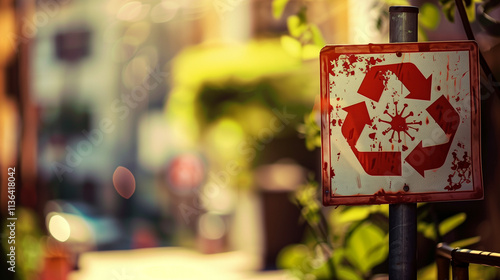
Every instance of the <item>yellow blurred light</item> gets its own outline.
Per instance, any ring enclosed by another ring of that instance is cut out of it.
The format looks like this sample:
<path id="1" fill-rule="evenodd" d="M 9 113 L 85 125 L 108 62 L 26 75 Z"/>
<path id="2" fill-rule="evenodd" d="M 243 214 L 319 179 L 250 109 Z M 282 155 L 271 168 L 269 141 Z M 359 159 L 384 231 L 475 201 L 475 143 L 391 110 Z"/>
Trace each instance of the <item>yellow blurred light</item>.
<path id="1" fill-rule="evenodd" d="M 215 182 L 211 181 L 204 186 L 203 193 L 206 195 L 202 195 L 201 198 L 206 209 L 212 212 L 220 214 L 228 214 L 234 211 L 235 206 L 236 202 L 236 196 L 232 189 L 233 188 L 227 188 L 227 186 L 221 186 Z"/>
<path id="2" fill-rule="evenodd" d="M 263 133 L 264 129 L 270 129 L 274 128 L 275 123 L 271 121 L 273 117 L 272 113 L 269 109 L 258 103 L 253 104 L 235 105 L 232 112 L 241 124 L 247 133 L 253 136 L 259 136 L 259 134 Z M 274 133 L 278 133 L 278 131 L 271 131 Z"/>
<path id="3" fill-rule="evenodd" d="M 213 125 L 207 135 L 207 147 L 210 153 L 217 154 L 220 160 L 222 161 L 233 158 L 238 152 L 239 145 L 244 141 L 244 132 L 240 124 L 234 120 L 229 118 L 223 118 Z"/>
<path id="4" fill-rule="evenodd" d="M 271 180 L 275 182 L 277 186 L 279 186 L 285 189 L 292 188 L 301 184 L 304 178 L 302 169 L 299 165 L 283 164 L 276 164 L 274 172 L 271 175 L 272 179 Z"/>
<path id="5" fill-rule="evenodd" d="M 198 225 L 200 234 L 204 237 L 208 239 L 215 240 L 219 239 L 223 237 L 226 231 L 226 226 L 223 220 L 219 215 L 215 214 L 209 212 L 204 214 L 199 218 Z"/>
<path id="6" fill-rule="evenodd" d="M 301 60 L 293 58 L 284 51 L 280 44 L 272 40 L 268 41 L 256 41 L 248 44 L 219 46 L 215 45 L 211 46 L 203 45 L 186 49 L 176 57 L 173 63 L 175 72 L 172 72 L 175 79 L 181 84 L 197 87 L 202 85 L 208 81 L 226 81 L 229 79 L 235 79 L 241 81 L 253 81 L 262 77 L 278 75 L 302 68 Z"/>
<path id="7" fill-rule="evenodd" d="M 51 236 L 55 239 L 61 242 L 86 243 L 92 243 L 94 240 L 94 236 L 90 227 L 86 221 L 82 217 L 77 215 L 58 212 L 50 212 L 46 217 L 47 227 Z"/>
<path id="8" fill-rule="evenodd" d="M 71 233 L 70 226 L 67 220 L 62 217 L 62 216 L 58 214 L 53 214 L 50 218 L 48 226 L 49 231 L 52 236 L 57 240 L 61 242 L 63 242 L 67 241 L 70 236 Z"/>
<path id="9" fill-rule="evenodd" d="M 305 170 L 300 166 L 296 164 L 292 163 L 278 163 L 276 164 L 260 166 L 255 172 L 256 180 L 257 185 L 261 188 L 268 190 L 275 191 L 291 191 L 296 190 L 299 186 L 305 182 L 305 176 L 306 178 Z"/>
<path id="10" fill-rule="evenodd" d="M 229 81 L 244 84 L 248 82 L 253 83 L 257 80 L 266 77 L 275 78 L 285 76 L 282 74 L 297 73 L 294 78 L 299 75 L 298 71 L 304 68 L 302 60 L 293 58 L 288 55 L 277 40 L 263 40 L 242 44 L 229 44 L 225 45 L 207 44 L 186 48 L 179 54 L 175 58 L 170 65 L 172 69 L 170 78 L 174 84 L 165 107 L 165 112 L 173 133 L 186 136 L 182 138 L 183 142 L 175 141 L 175 147 L 192 147 L 197 145 L 198 138 L 201 133 L 201 125 L 196 117 L 200 115 L 197 108 L 197 104 L 202 87 L 208 83 L 222 85 Z M 262 126 L 268 127 L 273 116 L 267 113 L 260 114 L 259 108 L 254 112 L 258 117 L 257 125 L 251 125 L 247 124 L 251 118 L 242 114 L 230 114 L 240 122 L 240 116 L 244 120 L 243 130 L 251 135 L 260 134 Z M 292 95 L 286 97 L 292 99 L 301 94 L 294 91 Z M 290 93 L 289 88 L 284 88 L 283 91 Z M 299 90 L 303 91 L 302 87 L 292 87 Z M 307 90 L 308 94 L 317 90 Z M 309 81 L 308 75 L 304 79 Z M 252 119 L 252 124 L 256 121 Z"/>

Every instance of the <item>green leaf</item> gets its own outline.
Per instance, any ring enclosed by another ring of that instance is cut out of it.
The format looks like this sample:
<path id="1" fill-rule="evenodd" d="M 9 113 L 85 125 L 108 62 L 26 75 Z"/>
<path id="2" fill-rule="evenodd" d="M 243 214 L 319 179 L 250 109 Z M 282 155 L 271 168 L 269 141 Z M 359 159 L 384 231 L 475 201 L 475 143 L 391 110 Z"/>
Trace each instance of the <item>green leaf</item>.
<path id="1" fill-rule="evenodd" d="M 281 18 L 282 15 L 286 6 L 289 1 L 290 0 L 273 0 L 272 5 L 272 10 L 274 18 L 277 19 Z"/>
<path id="2" fill-rule="evenodd" d="M 455 6 L 454 1 L 449 1 L 442 4 L 443 5 L 442 10 L 444 14 L 448 21 L 453 22 L 454 22 L 455 8 Z"/>
<path id="3" fill-rule="evenodd" d="M 419 222 L 417 225 L 417 231 L 422 233 L 424 236 L 425 237 L 431 240 L 436 240 L 436 233 L 434 228 L 434 224 L 430 223 L 430 224 L 423 222 Z"/>
<path id="4" fill-rule="evenodd" d="M 320 215 L 319 217 L 318 212 L 313 209 L 309 207 L 304 207 L 303 209 L 302 207 L 301 213 L 302 217 L 308 222 L 308 224 L 314 227 L 315 227 L 319 224 L 320 220 Z"/>
<path id="5" fill-rule="evenodd" d="M 461 224 L 466 220 L 466 214 L 464 213 L 460 213 L 455 215 L 444 220 L 444 221 L 439 224 L 439 231 L 442 236 L 445 235 L 452 230 Z"/>
<path id="6" fill-rule="evenodd" d="M 442 6 L 442 10 L 445 16 L 450 22 L 454 22 L 455 12 L 455 2 L 452 0 L 441 0 L 439 1 Z M 476 12 L 475 4 L 479 1 L 475 0 L 470 2 L 469 6 L 468 4 L 467 6 L 464 0 L 464 4 L 467 16 L 469 21 L 472 22 L 475 20 Z"/>
<path id="7" fill-rule="evenodd" d="M 354 207 L 350 207 L 345 210 L 339 214 L 338 222 L 342 224 L 343 223 L 347 223 L 359 221 L 366 219 L 369 216 L 371 212 L 369 207 L 356 206 Z"/>
<path id="8" fill-rule="evenodd" d="M 441 236 L 445 235 L 458 226 L 464 222 L 466 218 L 466 213 L 460 213 L 446 219 L 439 224 L 438 228 Z M 424 222 L 419 222 L 417 225 L 417 230 L 423 234 L 427 238 L 432 240 L 436 240 L 437 236 L 436 237 L 436 233 L 433 222 L 428 224 Z"/>
<path id="9" fill-rule="evenodd" d="M 345 256 L 345 249 L 341 247 L 337 248 L 336 247 L 333 251 L 331 258 L 335 266 L 341 266 L 341 264 Z"/>
<path id="10" fill-rule="evenodd" d="M 340 247 L 333 250 L 332 259 L 335 268 L 337 279 L 351 279 L 362 280 L 363 278 L 359 275 L 358 275 L 354 269 L 349 266 L 345 265 L 344 259 L 345 257 L 345 249 L 341 247 Z M 334 279 L 333 277 L 330 278 Z"/>
<path id="11" fill-rule="evenodd" d="M 433 30 L 437 28 L 440 22 L 441 18 L 439 10 L 437 6 L 431 3 L 425 3 L 420 7 L 419 18 L 419 23 L 424 27 Z"/>
<path id="12" fill-rule="evenodd" d="M 359 275 L 352 269 L 346 266 L 342 266 L 337 268 L 336 267 L 336 272 L 339 280 L 340 279 L 359 280 L 363 280 L 363 278 Z"/>
<path id="13" fill-rule="evenodd" d="M 387 204 L 383 204 L 379 205 L 373 205 L 369 207 L 371 212 L 374 213 L 379 213 L 387 217 L 389 217 L 389 205 Z"/>
<path id="14" fill-rule="evenodd" d="M 471 22 L 475 21 L 476 15 L 476 7 L 474 1 L 470 1 L 470 4 L 467 6 L 465 6 L 466 13 L 468 18 L 469 22 Z"/>
<path id="15" fill-rule="evenodd" d="M 320 128 L 316 121 L 317 111 L 313 110 L 312 109 L 311 113 L 304 116 L 304 133 L 306 145 L 306 148 L 311 151 L 321 146 L 321 133 Z M 320 49 L 316 49 L 309 47 L 306 45 L 303 50 L 303 59 L 310 58 L 314 57 L 317 58 Z"/>
<path id="16" fill-rule="evenodd" d="M 386 260 L 388 253 L 388 248 L 384 233 L 381 229 L 374 225 L 369 223 L 364 223 L 353 232 L 347 241 L 346 252 L 346 257 L 349 261 L 352 264 L 365 275 L 375 266 Z"/>
<path id="17" fill-rule="evenodd" d="M 316 25 L 312 24 L 309 24 L 312 35 L 312 40 L 315 45 L 322 47 L 326 44 L 326 42 L 320 30 Z"/>
<path id="18" fill-rule="evenodd" d="M 435 262 L 431 264 L 418 270 L 417 275 L 417 279 L 422 280 L 434 280 L 436 279 L 437 271 L 437 267 Z"/>
<path id="19" fill-rule="evenodd" d="M 453 0 L 439 0 L 439 2 L 441 5 L 445 5 L 446 4 L 455 1 Z"/>
<path id="20" fill-rule="evenodd" d="M 310 137 L 306 139 L 306 147 L 308 151 L 312 151 L 321 146 L 321 141 L 320 137 L 314 136 L 315 137 Z"/>
<path id="21" fill-rule="evenodd" d="M 419 42 L 423 42 L 428 41 L 428 37 L 426 32 L 421 28 L 419 28 L 418 31 L 418 40 Z"/>
<path id="22" fill-rule="evenodd" d="M 315 267 L 311 273 L 312 274 L 317 278 L 314 279 L 331 279 L 333 275 L 328 265 L 328 263 L 324 262 L 318 267 Z"/>
<path id="23" fill-rule="evenodd" d="M 292 56 L 297 58 L 301 57 L 302 47 L 300 42 L 296 39 L 292 37 L 287 35 L 283 35 L 281 38 L 281 42 L 282 46 L 286 52 Z"/>
<path id="24" fill-rule="evenodd" d="M 304 60 L 313 59 L 318 59 L 320 54 L 321 48 L 320 46 L 311 44 L 306 44 L 308 45 L 303 46 L 302 53 L 302 57 Z"/>
<path id="25" fill-rule="evenodd" d="M 286 247 L 281 250 L 277 257 L 276 263 L 279 268 L 288 269 L 300 268 L 308 265 L 311 256 L 310 251 L 308 247 L 302 244 L 294 245 L 290 245 Z"/>
<path id="26" fill-rule="evenodd" d="M 408 0 L 386 0 L 382 1 L 384 2 L 389 6 L 409 6 L 410 4 Z"/>
<path id="27" fill-rule="evenodd" d="M 306 31 L 307 27 L 306 25 L 302 23 L 300 18 L 296 15 L 291 15 L 293 16 L 289 16 L 287 20 L 287 26 L 290 33 L 293 37 L 298 37 L 304 33 Z"/>
<path id="28" fill-rule="evenodd" d="M 368 256 L 370 257 L 374 254 L 379 254 L 379 252 L 384 250 L 388 250 L 389 238 L 389 234 L 386 234 L 384 237 L 384 242 L 381 242 L 373 246 L 368 252 Z"/>
<path id="29" fill-rule="evenodd" d="M 453 248 L 458 247 L 462 248 L 470 246 L 477 243 L 481 240 L 481 238 L 480 236 L 477 236 L 473 237 L 457 241 L 450 244 L 450 248 L 451 246 Z"/>
<path id="30" fill-rule="evenodd" d="M 469 279 L 498 279 L 497 272 L 498 269 L 495 267 L 488 266 L 477 264 L 470 264 L 469 269 Z"/>

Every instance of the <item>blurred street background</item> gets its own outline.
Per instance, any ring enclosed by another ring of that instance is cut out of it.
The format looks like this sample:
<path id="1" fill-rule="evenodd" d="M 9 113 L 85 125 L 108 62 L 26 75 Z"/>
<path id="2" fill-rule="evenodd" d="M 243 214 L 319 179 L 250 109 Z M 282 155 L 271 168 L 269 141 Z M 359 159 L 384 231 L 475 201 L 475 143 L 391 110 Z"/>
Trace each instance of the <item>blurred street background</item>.
<path id="1" fill-rule="evenodd" d="M 0 0 L 0 151 L 2 239 L 1 270 L 2 279 L 36 280 L 139 279 L 376 279 L 387 274 L 387 205 L 325 208 L 319 204 L 320 160 L 319 113 L 319 52 L 325 44 L 388 43 L 388 10 L 391 5 L 414 5 L 420 8 L 419 41 L 466 40 L 465 34 L 453 1 L 339 0 L 31 0 Z M 457 242 L 469 248 L 500 252 L 500 194 L 499 183 L 500 104 L 493 78 L 484 76 L 482 82 L 482 153 L 485 196 L 483 201 L 426 204 L 419 206 L 419 280 L 435 277 L 434 250 L 437 241 Z M 500 78 L 500 28 L 481 22 L 486 11 L 494 21 L 500 19 L 497 1 L 465 1 L 476 40 L 495 76 Z M 8 272 L 8 193 L 7 168 L 15 168 L 16 273 Z M 500 274 L 495 268 L 471 267 L 471 279 L 497 279 Z"/>

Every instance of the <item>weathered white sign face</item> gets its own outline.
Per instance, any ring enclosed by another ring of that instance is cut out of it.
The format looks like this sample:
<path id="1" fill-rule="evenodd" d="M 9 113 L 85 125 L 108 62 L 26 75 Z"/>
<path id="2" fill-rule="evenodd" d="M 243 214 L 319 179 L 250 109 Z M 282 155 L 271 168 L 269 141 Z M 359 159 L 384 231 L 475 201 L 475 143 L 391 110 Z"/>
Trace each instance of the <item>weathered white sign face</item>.
<path id="1" fill-rule="evenodd" d="M 325 205 L 416 202 L 431 201 L 476 199 L 482 198 L 482 184 L 480 160 L 480 127 L 478 63 L 477 46 L 474 42 L 447 42 L 443 43 L 414 43 L 348 46 L 328 46 L 321 51 L 322 153 L 323 201 Z"/>

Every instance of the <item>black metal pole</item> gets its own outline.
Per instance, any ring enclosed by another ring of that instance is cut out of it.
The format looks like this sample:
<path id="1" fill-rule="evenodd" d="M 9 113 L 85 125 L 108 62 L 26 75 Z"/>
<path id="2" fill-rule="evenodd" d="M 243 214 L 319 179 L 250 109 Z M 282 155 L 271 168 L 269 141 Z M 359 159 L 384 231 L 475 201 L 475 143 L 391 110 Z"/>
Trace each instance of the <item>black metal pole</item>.
<path id="1" fill-rule="evenodd" d="M 416 280 L 417 276 L 416 269 L 416 207 L 416 203 L 409 203 L 405 204 L 393 204 L 389 205 L 389 280 Z M 390 16 L 390 43 L 405 42 L 418 42 L 418 16 L 419 8 L 410 6 L 393 6 L 389 8 Z"/>
<path id="2" fill-rule="evenodd" d="M 395 204 L 389 205 L 389 280 L 409 280 L 416 279 L 416 203 L 410 203 L 406 204 Z"/>

